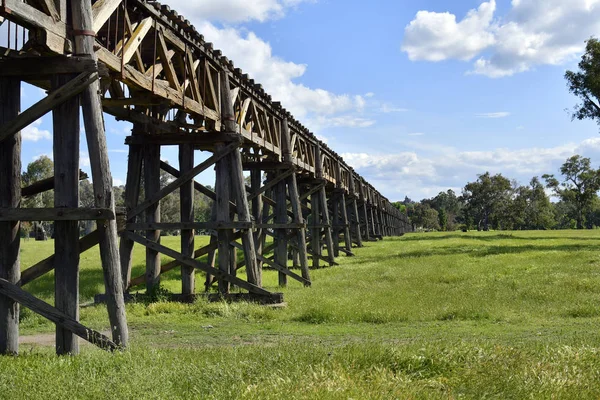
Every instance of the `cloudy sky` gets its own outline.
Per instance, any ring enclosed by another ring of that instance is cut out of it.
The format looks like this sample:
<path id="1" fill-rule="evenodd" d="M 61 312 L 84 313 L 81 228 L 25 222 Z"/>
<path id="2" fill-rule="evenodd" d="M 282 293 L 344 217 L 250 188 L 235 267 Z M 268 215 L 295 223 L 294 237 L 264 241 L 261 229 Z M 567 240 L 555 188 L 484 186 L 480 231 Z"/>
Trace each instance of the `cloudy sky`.
<path id="1" fill-rule="evenodd" d="M 564 159 L 576 153 L 591 157 L 595 167 L 600 166 L 600 138 L 598 126 L 591 121 L 571 121 L 569 113 L 578 100 L 568 93 L 563 76 L 566 69 L 574 69 L 588 37 L 600 34 L 600 0 L 401 0 L 192 0 L 164 1 L 192 21 L 204 36 L 258 82 L 297 117 L 391 200 L 430 197 L 449 187 L 457 191 L 477 175 L 488 170 L 527 183 L 532 176 L 556 172 Z M 131 129 L 126 123 L 117 123 L 107 116 L 107 133 L 115 183 L 125 182 L 126 148 L 122 142 Z M 51 151 L 51 116 L 46 116 L 24 131 L 24 163 Z M 24 107 L 38 99 L 40 90 L 29 87 L 23 90 Z M 162 157 L 177 163 L 176 151 L 165 148 Z M 204 174 L 199 180 L 209 184 L 212 177 Z M 87 168 L 86 152 L 81 163 Z"/>

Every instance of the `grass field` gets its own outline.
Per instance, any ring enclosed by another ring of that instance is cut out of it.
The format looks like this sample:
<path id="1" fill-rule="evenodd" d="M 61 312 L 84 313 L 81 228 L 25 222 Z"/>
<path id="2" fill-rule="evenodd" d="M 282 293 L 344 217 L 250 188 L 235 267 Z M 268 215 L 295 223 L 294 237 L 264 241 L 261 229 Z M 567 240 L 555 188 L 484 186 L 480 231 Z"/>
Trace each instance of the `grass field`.
<path id="1" fill-rule="evenodd" d="M 494 398 L 600 398 L 600 231 L 543 231 L 537 232 L 488 232 L 411 234 L 401 238 L 388 238 L 356 250 L 357 257 L 340 257 L 338 267 L 312 271 L 313 288 L 305 288 L 293 281 L 283 290 L 288 307 L 276 309 L 249 304 L 199 303 L 188 305 L 171 303 L 129 304 L 127 309 L 132 339 L 131 350 L 113 355 L 85 345 L 79 357 L 55 357 L 51 347 L 24 343 L 20 357 L 0 357 L 0 398 L 210 398 L 287 399 Z M 82 255 L 81 300 L 86 302 L 103 289 L 97 251 L 92 250 Z M 89 306 L 81 309 L 82 322 L 100 330 L 108 330 L 106 311 L 102 306 Z M 22 257 L 25 266 L 52 253 L 52 243 L 24 242 Z M 24 312 L 21 330 L 24 335 L 53 332 L 53 326 L 30 312 Z M 48 301 L 52 302 L 52 275 L 26 288 Z M 174 292 L 180 291 L 177 271 L 163 277 L 164 287 Z M 276 291 L 277 274 L 265 271 L 265 286 Z M 143 272 L 144 249 L 137 249 L 135 275 Z M 167 245 L 178 247 L 178 238 L 162 238 Z M 202 288 L 202 275 L 197 274 L 198 286 Z"/>

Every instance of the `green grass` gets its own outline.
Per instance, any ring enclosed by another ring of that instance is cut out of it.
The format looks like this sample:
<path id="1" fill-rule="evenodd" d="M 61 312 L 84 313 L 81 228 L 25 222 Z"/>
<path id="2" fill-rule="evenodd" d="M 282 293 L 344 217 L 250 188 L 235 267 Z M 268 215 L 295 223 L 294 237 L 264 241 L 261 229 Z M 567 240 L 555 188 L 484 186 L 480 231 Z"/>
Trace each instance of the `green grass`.
<path id="1" fill-rule="evenodd" d="M 245 398 L 258 399 L 269 398 L 381 398 L 600 398 L 600 231 L 542 231 L 538 232 L 440 233 L 414 234 L 367 244 L 365 248 L 355 249 L 356 257 L 339 257 L 340 266 L 312 271 L 313 287 L 305 288 L 294 280 L 283 290 L 288 307 L 277 309 L 245 303 L 229 304 L 200 301 L 190 305 L 173 303 L 129 304 L 127 309 L 132 339 L 131 349 L 123 354 L 109 354 L 84 345 L 80 357 L 54 357 L 52 348 L 25 343 L 18 358 L 0 357 L 0 398 Z M 81 299 L 85 303 L 104 288 L 97 253 L 94 248 L 82 256 Z M 24 266 L 30 265 L 53 252 L 53 243 L 25 242 L 21 253 Z M 92 306 L 81 308 L 81 322 L 97 329 L 108 330 L 105 307 Z M 52 332 L 54 326 L 30 312 L 25 312 L 21 328 L 23 334 Z M 50 274 L 26 288 L 48 301 L 52 302 L 53 279 Z M 174 292 L 180 291 L 179 272 L 174 270 L 162 278 L 164 287 Z M 144 249 L 136 248 L 134 276 L 143 273 Z M 264 278 L 266 288 L 277 291 L 277 274 L 266 270 Z M 178 247 L 178 238 L 162 238 L 167 246 Z M 198 288 L 202 289 L 203 276 L 197 275 Z"/>

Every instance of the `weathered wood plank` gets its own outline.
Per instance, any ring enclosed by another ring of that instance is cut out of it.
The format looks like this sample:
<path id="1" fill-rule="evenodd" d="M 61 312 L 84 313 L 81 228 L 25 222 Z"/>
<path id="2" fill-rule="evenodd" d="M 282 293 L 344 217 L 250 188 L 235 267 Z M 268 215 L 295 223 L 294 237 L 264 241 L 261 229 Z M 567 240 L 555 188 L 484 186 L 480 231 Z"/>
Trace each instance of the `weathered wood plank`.
<path id="1" fill-rule="evenodd" d="M 197 175 L 211 166 L 217 161 L 228 155 L 229 153 L 237 148 L 238 143 L 233 143 L 218 151 L 206 160 L 178 178 L 157 192 L 153 194 L 147 199 L 132 210 L 128 212 L 128 218 L 131 218 L 139 214 L 158 201 L 170 193 L 182 186 L 186 182 L 192 179 Z"/>
<path id="2" fill-rule="evenodd" d="M 81 96 L 82 110 L 92 174 L 95 202 L 94 206 L 115 211 L 115 200 L 113 190 L 113 182 L 110 169 L 100 94 L 101 92 L 99 82 L 95 81 L 86 87 Z M 113 340 L 118 346 L 127 347 L 129 335 L 126 320 L 122 278 L 120 267 L 116 220 L 112 220 L 102 224 L 98 224 L 98 229 L 100 236 L 100 253 L 103 269 L 105 287 L 108 299 L 107 305 Z M 72 28 L 77 31 L 86 31 L 93 30 L 92 9 L 91 0 L 71 0 Z M 86 35 L 75 35 L 75 53 L 88 56 L 94 60 L 98 60 L 94 49 L 95 41 L 93 37 Z"/>
<path id="3" fill-rule="evenodd" d="M 18 207 L 21 200 L 21 136 L 20 132 L 0 143 L 0 207 Z M 0 278 L 4 279 L 13 284 L 20 280 L 20 224 L 17 220 L 8 222 L 0 222 Z M 19 331 L 19 305 L 12 298 L 0 295 L 0 354 L 17 354 L 19 347 L 18 343 Z M 12 78 L 0 78 L 0 125 L 4 125 L 18 116 L 21 97 L 21 88 L 20 81 Z"/>
<path id="4" fill-rule="evenodd" d="M 160 145 L 146 145 L 144 148 L 144 186 L 146 203 L 156 193 L 160 191 Z M 151 291 L 160 284 L 160 254 L 154 249 L 146 247 L 146 288 L 149 293 Z M 160 223 L 161 214 L 160 213 L 160 200 L 150 205 L 145 211 L 145 221 L 147 225 Z M 146 237 L 149 241 L 160 242 L 160 230 L 151 228 L 146 230 Z"/>
<path id="5" fill-rule="evenodd" d="M 91 220 L 114 220 L 115 216 L 113 211 L 109 209 L 91 208 L 34 208 L 30 209 L 14 208 L 0 208 L 0 221 L 68 221 Z"/>
<path id="6" fill-rule="evenodd" d="M 194 229 L 199 230 L 203 229 L 218 230 L 227 230 L 236 229 L 247 230 L 251 229 L 255 226 L 253 222 L 229 221 L 228 222 L 214 221 L 212 222 L 192 222 L 156 223 L 128 223 L 126 226 L 126 230 L 189 230 Z"/>
<path id="7" fill-rule="evenodd" d="M 92 73 L 85 71 L 64 85 L 48 94 L 48 96 L 36 103 L 13 119 L 5 122 L 0 128 L 0 143 L 8 137 L 13 135 L 41 117 L 48 112 L 65 101 L 77 95 L 86 89 L 94 82 L 98 80 L 98 73 Z"/>
<path id="8" fill-rule="evenodd" d="M 180 215 L 182 223 L 190 223 L 194 221 L 194 180 L 192 179 L 184 184 L 180 189 Z M 185 173 L 194 168 L 194 150 L 192 146 L 188 145 L 180 145 L 179 150 L 179 157 L 180 171 Z M 182 295 L 191 295 L 195 293 L 195 271 L 193 267 L 187 266 L 182 266 L 181 270 L 182 282 Z M 181 229 L 181 252 L 183 256 L 193 257 L 194 252 L 194 233 L 193 229 Z"/>
<path id="9" fill-rule="evenodd" d="M 79 143 L 80 135 L 79 100 L 76 96 L 53 109 L 53 135 L 54 171 L 54 207 L 59 208 L 69 208 L 76 209 L 79 205 Z M 79 320 L 79 227 L 78 221 L 56 221 L 54 225 L 55 271 L 55 308 L 76 321 Z M 75 355 L 79 353 L 79 346 L 78 339 L 70 330 L 56 326 L 56 354 L 70 354 Z M 58 75 L 52 79 L 52 87 L 56 89 L 67 83 L 72 76 L 66 75 Z"/>
<path id="10" fill-rule="evenodd" d="M 184 257 L 178 252 L 167 247 L 154 242 L 149 241 L 142 236 L 129 232 L 125 232 L 131 239 L 145 246 L 153 248 L 161 253 L 173 258 L 183 264 L 191 266 L 215 276 L 221 281 L 223 280 L 235 285 L 250 292 L 269 296 L 270 292 L 257 286 L 231 275 L 227 272 L 224 272 L 219 269 L 210 267 L 209 265 L 202 263 L 188 257 Z"/>
<path id="11" fill-rule="evenodd" d="M 74 57 L 55 56 L 41 57 L 38 56 L 34 57 L 6 58 L 0 60 L 0 76 L 26 78 L 30 79 L 59 74 L 79 74 L 85 72 L 92 73 L 99 72 L 101 76 L 108 76 L 108 71 L 103 64 L 98 65 L 95 61 L 88 58 L 73 56 Z"/>
<path id="12" fill-rule="evenodd" d="M 36 298 L 32 295 L 6 280 L 0 277 L 0 293 L 6 296 L 28 308 L 59 326 L 60 326 L 72 332 L 76 335 L 93 344 L 103 349 L 113 351 L 119 349 L 118 345 L 102 334 L 81 324 L 67 315 L 41 300 Z"/>
<path id="13" fill-rule="evenodd" d="M 51 178 L 44 179 L 34 183 L 26 187 L 21 189 L 21 196 L 26 197 L 34 196 L 40 193 L 50 190 L 54 189 L 54 185 L 55 177 L 49 177 Z M 88 175 L 84 172 L 80 170 L 79 173 L 79 180 L 83 180 L 88 179 Z"/>
<path id="14" fill-rule="evenodd" d="M 143 160 L 142 147 L 138 145 L 130 145 L 129 150 L 128 164 L 125 191 L 125 205 L 127 212 L 138 204 L 141 187 L 142 165 Z M 120 261 L 124 290 L 127 290 L 131 276 L 134 242 L 125 236 L 121 236 L 119 246 Z M 134 132 L 138 132 L 143 128 L 137 124 L 134 127 Z M 126 221 L 129 223 L 134 222 L 135 217 Z"/>
<path id="15" fill-rule="evenodd" d="M 122 0 L 99 0 L 92 6 L 92 17 L 93 21 L 92 30 L 97 33 L 107 21 L 117 8 L 122 2 Z"/>

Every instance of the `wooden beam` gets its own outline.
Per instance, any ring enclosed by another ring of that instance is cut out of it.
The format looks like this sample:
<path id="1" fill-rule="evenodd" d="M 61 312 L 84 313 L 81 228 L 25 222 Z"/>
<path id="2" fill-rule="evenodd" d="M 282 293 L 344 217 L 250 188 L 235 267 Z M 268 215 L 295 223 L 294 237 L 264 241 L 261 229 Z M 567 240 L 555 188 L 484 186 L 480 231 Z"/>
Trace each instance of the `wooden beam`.
<path id="1" fill-rule="evenodd" d="M 159 57 L 163 66 L 163 69 L 168 80 L 172 88 L 177 91 L 181 91 L 181 87 L 176 73 L 174 67 L 173 63 L 169 54 L 162 30 L 159 30 L 157 36 L 158 40 L 157 47 Z"/>
<path id="2" fill-rule="evenodd" d="M 183 223 L 189 223 L 194 221 L 194 180 L 192 179 L 180 187 L 180 218 Z M 182 282 L 182 295 L 193 295 L 195 292 L 195 271 L 193 267 L 187 266 L 182 266 L 181 270 Z M 194 164 L 194 150 L 192 146 L 188 145 L 180 145 L 179 150 L 179 158 L 180 170 L 185 173 L 193 168 Z M 194 253 L 194 229 L 181 229 L 181 254 L 184 256 L 192 257 Z"/>
<path id="3" fill-rule="evenodd" d="M 156 203 L 161 199 L 183 185 L 186 182 L 192 179 L 197 175 L 211 166 L 217 161 L 224 157 L 237 148 L 238 143 L 232 143 L 224 148 L 223 151 L 215 153 L 205 161 L 184 174 L 157 192 L 153 194 L 146 200 L 132 210 L 128 212 L 128 218 L 131 218 L 139 214 L 152 205 Z"/>
<path id="4" fill-rule="evenodd" d="M 54 207 L 59 208 L 63 207 L 74 208 L 79 207 L 79 180 L 80 122 L 80 98 L 74 97 L 53 109 L 53 143 L 54 165 Z M 70 220 L 54 222 L 55 274 L 55 308 L 76 321 L 79 321 L 79 221 Z M 55 345 L 57 354 L 68 354 L 77 355 L 79 351 L 78 339 L 67 329 L 56 327 Z M 51 79 L 51 83 L 54 88 L 58 88 L 69 81 L 69 75 L 56 75 Z"/>
<path id="5" fill-rule="evenodd" d="M 126 225 L 126 229 L 131 231 L 140 230 L 169 230 L 194 229 L 199 230 L 203 229 L 216 230 L 229 230 L 233 229 L 246 230 L 254 228 L 254 222 L 243 222 L 239 221 L 231 222 L 216 222 L 185 222 L 163 223 L 129 223 Z"/>
<path id="6" fill-rule="evenodd" d="M 81 96 L 82 110 L 92 174 L 95 206 L 115 211 L 115 199 L 113 189 L 113 181 L 110 169 L 102 106 L 100 96 L 101 91 L 99 82 L 95 81 L 85 88 Z M 120 268 L 117 228 L 116 221 L 112 220 L 97 226 L 101 236 L 99 247 L 106 293 L 108 298 L 107 305 L 110 324 L 113 340 L 118 346 L 127 347 L 129 336 L 125 311 L 122 278 Z M 72 20 L 72 26 L 74 30 L 85 31 L 93 30 L 91 0 L 70 0 L 70 5 Z M 96 60 L 95 43 L 94 37 L 86 35 L 75 35 L 75 53 L 84 55 Z"/>
<path id="7" fill-rule="evenodd" d="M 138 24 L 134 30 L 130 38 L 125 45 L 124 50 L 122 55 L 123 61 L 126 65 L 130 61 L 132 57 L 138 49 L 147 34 L 152 26 L 152 22 L 153 22 L 151 17 L 147 17 Z"/>
<path id="8" fill-rule="evenodd" d="M 178 261 L 182 264 L 191 266 L 215 276 L 221 280 L 226 281 L 250 292 L 265 295 L 270 295 L 270 292 L 266 290 L 220 270 L 216 268 L 211 267 L 206 264 L 199 262 L 188 257 L 184 257 L 178 252 L 160 244 L 150 241 L 137 234 L 129 232 L 125 232 L 124 234 L 144 246 L 150 247 Z"/>
<path id="9" fill-rule="evenodd" d="M 45 57 L 33 56 L 13 58 L 6 58 L 0 59 L 0 76 L 6 76 L 19 77 L 23 79 L 31 79 L 49 76 L 59 74 L 79 74 L 85 72 L 91 73 L 97 72 L 102 76 L 108 76 L 108 70 L 104 64 L 99 64 L 89 58 L 73 56 L 69 57 L 61 56 L 49 56 Z"/>
<path id="10" fill-rule="evenodd" d="M 305 286 L 311 286 L 310 280 L 305 279 L 292 271 L 288 268 L 282 265 L 278 262 L 272 260 L 261 255 L 257 254 L 257 258 L 261 261 L 268 265 L 279 272 L 296 280 L 301 283 Z M 239 248 L 237 249 L 243 250 L 243 246 L 235 241 L 234 247 Z"/>
<path id="11" fill-rule="evenodd" d="M 190 134 L 178 133 L 166 133 L 151 135 L 137 135 L 125 137 L 125 145 L 143 144 L 177 145 L 183 144 L 196 145 L 204 145 L 208 144 L 213 145 L 218 142 L 226 143 L 239 142 L 239 137 L 236 135 L 232 135 L 227 133 L 209 132 L 199 132 Z"/>
<path id="12" fill-rule="evenodd" d="M 16 285 L 11 283 L 5 279 L 0 278 L 0 293 L 10 298 L 61 327 L 65 328 L 87 341 L 103 349 L 113 351 L 119 348 L 116 344 L 107 337 L 100 333 L 81 324 L 67 315 L 48 304 L 25 291 Z"/>
<path id="13" fill-rule="evenodd" d="M 257 191 L 253 193 L 248 196 L 248 200 L 251 200 L 268 190 L 272 188 L 280 182 L 296 172 L 293 168 L 290 168 L 289 170 L 282 173 L 270 181 L 265 185 L 262 187 Z"/>
<path id="14" fill-rule="evenodd" d="M 19 133 L 0 143 L 0 207 L 18 207 L 21 201 L 21 135 Z M 16 283 L 20 278 L 20 224 L 17 220 L 8 222 L 0 222 L 0 278 L 6 279 L 12 283 Z M 0 295 L 0 354 L 18 354 L 19 322 L 19 306 L 12 299 Z M 21 99 L 21 81 L 11 78 L 0 78 L 0 125 L 3 125 L 18 116 Z"/>
<path id="15" fill-rule="evenodd" d="M 196 259 L 201 257 L 207 254 L 212 251 L 216 250 L 217 246 L 216 240 L 208 245 L 194 251 L 193 258 Z M 181 264 L 178 260 L 174 260 L 162 265 L 160 273 L 161 275 L 167 272 L 180 266 Z M 145 275 L 142 275 L 130 280 L 129 288 L 137 286 L 144 283 Z M 241 231 L 234 234 L 232 242 L 241 238 Z"/>
<path id="16" fill-rule="evenodd" d="M 122 2 L 122 0 L 98 0 L 92 7 L 92 20 L 93 18 L 92 30 L 97 33 L 108 20 Z"/>
<path id="17" fill-rule="evenodd" d="M 21 196 L 26 197 L 34 196 L 40 193 L 50 190 L 54 189 L 55 182 L 55 177 L 51 177 L 36 182 L 26 187 L 21 189 Z M 83 171 L 80 170 L 79 175 L 79 180 L 83 180 L 88 179 L 88 175 Z"/>
<path id="18" fill-rule="evenodd" d="M 21 278 L 17 283 L 18 286 L 23 286 L 35 280 L 53 270 L 55 265 L 55 256 L 52 255 L 21 272 Z M 100 237 L 97 230 L 94 230 L 93 232 L 79 239 L 79 252 L 80 254 L 90 249 L 99 243 Z"/>
<path id="19" fill-rule="evenodd" d="M 48 112 L 65 101 L 82 92 L 92 83 L 96 81 L 99 77 L 97 73 L 91 73 L 86 71 L 82 73 L 68 83 L 56 90 L 51 92 L 48 96 L 38 102 L 12 120 L 3 124 L 0 128 L 0 143 L 8 137 L 13 135 L 41 117 Z"/>
<path id="20" fill-rule="evenodd" d="M 143 159 L 144 185 L 145 199 L 147 200 L 151 198 L 153 194 L 160 190 L 160 145 L 145 145 Z M 161 262 L 159 253 L 151 248 L 146 247 L 146 288 L 148 293 L 160 284 L 160 268 Z M 145 209 L 145 221 L 148 225 L 160 223 L 161 213 L 159 200 Z M 147 239 L 156 242 L 160 241 L 160 229 L 148 228 L 145 233 Z"/>
<path id="21" fill-rule="evenodd" d="M 115 216 L 113 211 L 109 209 L 91 208 L 5 208 L 0 208 L 0 221 L 68 221 L 91 220 L 114 220 Z"/>

